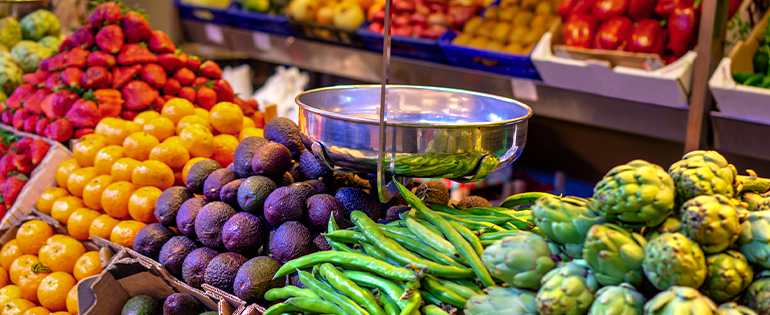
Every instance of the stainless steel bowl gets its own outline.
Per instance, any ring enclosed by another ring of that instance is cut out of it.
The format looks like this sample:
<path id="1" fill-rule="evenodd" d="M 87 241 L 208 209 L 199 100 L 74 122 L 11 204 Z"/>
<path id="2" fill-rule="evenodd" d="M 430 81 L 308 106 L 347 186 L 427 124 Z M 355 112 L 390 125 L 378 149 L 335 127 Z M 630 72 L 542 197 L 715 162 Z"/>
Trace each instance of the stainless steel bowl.
<path id="1" fill-rule="evenodd" d="M 533 112 L 529 107 L 515 100 L 491 95 L 454 89 L 416 86 L 389 86 L 386 132 L 386 171 L 393 175 L 408 177 L 440 177 L 463 181 L 474 181 L 483 178 L 490 172 L 510 164 L 521 154 L 526 141 L 527 123 Z M 300 108 L 299 117 L 299 128 L 305 144 L 322 164 L 341 172 L 356 172 L 377 173 L 379 114 L 381 85 L 360 85 L 323 88 L 304 92 L 297 96 L 296 102 Z"/>
<path id="2" fill-rule="evenodd" d="M 7 0 L 0 0 L 0 18 L 11 16 L 19 20 L 28 14 L 36 10 L 41 9 L 49 9 L 50 5 L 50 1 L 32 0 L 11 1 Z M 12 47 L 8 47 L 9 49 Z"/>

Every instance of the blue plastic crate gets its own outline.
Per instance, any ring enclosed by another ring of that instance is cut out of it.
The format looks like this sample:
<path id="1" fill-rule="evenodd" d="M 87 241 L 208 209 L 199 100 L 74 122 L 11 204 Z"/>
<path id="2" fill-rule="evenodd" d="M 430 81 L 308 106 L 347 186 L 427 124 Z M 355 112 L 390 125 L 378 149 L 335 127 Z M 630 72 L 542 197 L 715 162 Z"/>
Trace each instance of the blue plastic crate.
<path id="1" fill-rule="evenodd" d="M 393 55 L 411 58 L 440 62 L 444 61 L 444 54 L 438 44 L 440 40 L 398 36 L 391 36 L 391 54 Z M 366 48 L 373 51 L 383 52 L 383 45 L 384 35 L 379 33 L 368 30 L 369 23 L 368 21 L 359 26 L 358 33 Z"/>
<path id="2" fill-rule="evenodd" d="M 458 35 L 452 32 L 446 32 L 439 41 L 439 45 L 445 55 L 447 60 L 450 64 L 462 67 L 512 76 L 517 77 L 533 79 L 540 79 L 539 75 L 531 60 L 530 55 L 518 55 L 479 49 L 463 46 L 454 45 L 450 42 Z M 491 66 L 481 62 L 483 60 L 495 62 Z"/>
<path id="3" fill-rule="evenodd" d="M 174 4 L 178 9 L 180 19 L 186 19 L 223 25 L 231 25 L 229 17 L 227 13 L 228 8 L 236 4 L 232 2 L 227 8 L 221 9 L 214 9 L 190 5 L 182 3 L 180 0 L 174 0 Z"/>
<path id="4" fill-rule="evenodd" d="M 242 9 L 242 3 L 236 3 L 226 10 L 231 23 L 236 26 L 247 29 L 257 31 L 273 34 L 287 36 L 292 36 L 293 34 L 288 23 L 290 17 L 283 15 L 276 15 L 257 12 L 253 12 Z"/>

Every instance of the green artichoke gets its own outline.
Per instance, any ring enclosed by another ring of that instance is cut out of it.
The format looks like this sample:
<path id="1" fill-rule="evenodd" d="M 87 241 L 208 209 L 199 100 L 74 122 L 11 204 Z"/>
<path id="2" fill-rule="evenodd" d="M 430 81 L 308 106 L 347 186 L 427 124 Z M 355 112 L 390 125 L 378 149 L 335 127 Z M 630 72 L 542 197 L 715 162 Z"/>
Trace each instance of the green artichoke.
<path id="1" fill-rule="evenodd" d="M 19 25 L 19 22 L 14 18 L 9 16 L 4 18 L 0 19 L 0 44 L 6 47 L 14 47 L 18 42 L 22 40 L 22 31 Z"/>
<path id="2" fill-rule="evenodd" d="M 537 310 L 542 315 L 581 315 L 586 313 L 590 307 L 594 299 L 594 294 L 599 287 L 599 285 L 592 271 L 588 268 L 584 267 L 574 261 L 560 264 L 560 266 L 552 270 L 543 277 L 542 281 L 542 285 L 536 296 Z"/>
<path id="3" fill-rule="evenodd" d="M 770 197 L 763 196 L 762 198 L 757 201 L 752 211 L 763 211 L 770 210 Z"/>
<path id="4" fill-rule="evenodd" d="M 47 36 L 37 41 L 37 43 L 46 48 L 50 50 L 54 53 L 58 52 L 58 50 L 63 39 L 61 36 Z"/>
<path id="5" fill-rule="evenodd" d="M 8 95 L 12 94 L 17 87 L 23 83 L 22 79 L 23 71 L 10 53 L 4 52 L 0 52 L 0 89 Z"/>
<path id="6" fill-rule="evenodd" d="M 746 220 L 741 223 L 741 232 L 738 241 L 740 245 L 740 250 L 745 256 L 749 262 L 760 265 L 765 268 L 770 268 L 770 210 L 766 211 L 758 211 L 748 213 Z"/>
<path id="7" fill-rule="evenodd" d="M 770 314 L 770 270 L 764 270 L 757 276 L 747 290 L 744 298 L 748 307 L 760 314 Z"/>
<path id="8" fill-rule="evenodd" d="M 37 41 L 47 36 L 59 36 L 61 32 L 60 29 L 60 22 L 56 15 L 49 11 L 44 9 L 40 9 L 28 14 L 20 21 L 19 26 L 21 27 L 23 38 L 30 40 Z"/>
<path id="9" fill-rule="evenodd" d="M 645 255 L 645 249 L 647 242 L 644 237 L 639 234 L 629 232 L 616 225 L 607 223 L 605 224 L 592 226 L 587 235 L 583 251 L 583 258 L 595 274 L 599 283 L 603 285 L 615 285 L 626 282 L 636 285 L 640 284 L 644 277 L 642 265 Z"/>
<path id="10" fill-rule="evenodd" d="M 715 303 L 707 297 L 702 295 L 698 290 L 689 287 L 677 286 L 673 286 L 658 294 L 644 305 L 644 315 L 667 315 L 671 314 L 680 315 L 711 315 L 715 314 L 717 307 Z"/>
<path id="11" fill-rule="evenodd" d="M 540 281 L 545 274 L 557 266 L 556 262 L 546 240 L 540 236 L 526 231 L 522 231 L 517 235 L 506 237 L 485 248 L 481 258 L 484 265 L 490 272 L 492 276 L 513 287 L 536 290 L 540 287 Z"/>
<path id="12" fill-rule="evenodd" d="M 759 315 L 755 311 L 745 306 L 739 305 L 734 302 L 730 302 L 719 305 L 715 315 Z"/>
<path id="13" fill-rule="evenodd" d="M 682 223 L 679 218 L 671 216 L 667 218 L 662 224 L 654 228 L 650 229 L 645 236 L 648 241 L 652 240 L 662 234 L 669 233 L 682 232 Z"/>
<path id="14" fill-rule="evenodd" d="M 706 257 L 707 273 L 705 283 L 699 288 L 703 293 L 717 302 L 725 302 L 737 296 L 751 284 L 754 274 L 752 269 L 745 257 L 738 251 L 729 250 L 722 253 L 714 254 Z"/>
<path id="15" fill-rule="evenodd" d="M 585 236 L 592 225 L 605 223 L 607 221 L 601 216 L 587 207 L 589 201 L 582 198 L 569 196 L 565 197 L 550 196 L 538 199 L 532 207 L 532 215 L 538 228 L 545 235 L 552 241 L 563 247 L 563 253 L 572 258 L 578 259 L 582 257 L 582 253 Z"/>
<path id="16" fill-rule="evenodd" d="M 722 251 L 734 243 L 738 239 L 741 229 L 740 224 L 743 217 L 739 217 L 738 211 L 735 205 L 729 198 L 719 195 L 708 196 L 704 195 L 693 198 L 684 203 L 681 209 L 683 226 L 683 233 L 696 242 L 700 244 L 704 252 L 709 253 L 717 253 Z"/>
<path id="17" fill-rule="evenodd" d="M 673 164 L 668 171 L 676 185 L 676 200 L 680 204 L 699 195 L 710 195 L 719 194 L 728 197 L 733 197 L 735 193 L 734 182 L 737 176 L 737 170 L 733 165 L 728 163 L 722 155 L 715 151 L 693 151 L 688 153 L 679 161 Z"/>
<path id="18" fill-rule="evenodd" d="M 643 160 L 634 160 L 626 164 L 615 167 L 609 171 L 599 183 L 595 186 L 591 208 L 603 215 L 608 221 L 615 222 L 622 226 L 634 228 L 644 226 L 653 227 L 660 224 L 673 213 L 675 190 L 674 183 L 671 177 L 662 167 Z"/>
<path id="19" fill-rule="evenodd" d="M 52 51 L 33 41 L 23 40 L 12 48 L 10 53 L 19 64 L 22 69 L 25 73 L 31 73 L 36 71 L 41 60 L 52 55 Z"/>
<path id="20" fill-rule="evenodd" d="M 644 305 L 646 301 L 643 295 L 635 290 L 633 286 L 627 283 L 623 283 L 617 286 L 605 286 L 597 291 L 595 299 L 588 312 L 588 315 L 642 315 Z"/>
<path id="21" fill-rule="evenodd" d="M 763 196 L 757 193 L 753 192 L 743 192 L 740 196 L 740 201 L 746 204 L 743 206 L 749 211 L 766 210 L 770 210 L 770 209 L 758 209 L 759 204 L 764 200 Z M 770 205 L 770 200 L 767 200 L 768 204 Z"/>
<path id="22" fill-rule="evenodd" d="M 700 287 L 705 280 L 706 274 L 706 269 L 704 253 L 699 246 L 680 233 L 663 234 L 649 242 L 645 250 L 645 259 L 643 265 L 644 272 L 650 282 L 659 290 L 664 290 L 672 286 L 686 286 L 696 288 Z"/>
<path id="23" fill-rule="evenodd" d="M 486 295 L 475 295 L 467 299 L 464 310 L 464 314 L 469 315 L 537 315 L 537 307 L 535 301 L 535 293 L 530 291 L 513 288 L 491 287 L 486 289 Z"/>

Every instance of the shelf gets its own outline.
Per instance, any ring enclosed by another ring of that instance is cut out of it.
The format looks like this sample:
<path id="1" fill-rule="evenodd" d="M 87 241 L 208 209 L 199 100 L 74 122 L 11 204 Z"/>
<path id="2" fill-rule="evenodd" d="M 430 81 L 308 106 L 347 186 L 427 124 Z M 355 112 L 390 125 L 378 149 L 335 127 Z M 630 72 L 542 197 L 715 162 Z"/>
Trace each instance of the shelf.
<path id="1" fill-rule="evenodd" d="M 714 130 L 714 145 L 715 149 L 763 160 L 770 160 L 770 146 L 767 145 L 766 135 L 770 134 L 770 126 L 769 122 L 735 117 L 716 112 L 712 112 L 711 117 Z"/>

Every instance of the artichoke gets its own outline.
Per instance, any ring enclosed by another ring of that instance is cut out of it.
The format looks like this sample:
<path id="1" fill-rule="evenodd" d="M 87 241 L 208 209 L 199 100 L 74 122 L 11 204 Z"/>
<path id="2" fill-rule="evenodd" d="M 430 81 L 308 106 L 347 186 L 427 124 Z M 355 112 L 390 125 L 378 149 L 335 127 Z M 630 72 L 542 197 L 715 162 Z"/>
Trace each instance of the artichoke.
<path id="1" fill-rule="evenodd" d="M 594 294 L 599 287 L 599 285 L 592 271 L 588 268 L 584 267 L 574 261 L 560 264 L 560 266 L 552 270 L 543 277 L 542 281 L 542 285 L 536 296 L 537 310 L 542 315 L 581 315 L 586 313 L 594 300 Z"/>
<path id="2" fill-rule="evenodd" d="M 644 226 L 653 227 L 660 224 L 673 213 L 675 190 L 674 183 L 671 177 L 662 167 L 643 160 L 634 160 L 626 164 L 613 167 L 595 187 L 591 207 L 612 222 L 616 222 L 621 226 L 634 228 Z"/>
<path id="3" fill-rule="evenodd" d="M 662 234 L 669 233 L 682 232 L 682 223 L 679 218 L 675 217 L 668 217 L 662 224 L 654 228 L 649 230 L 645 236 L 648 241 L 652 240 Z"/>
<path id="4" fill-rule="evenodd" d="M 702 295 L 698 290 L 689 287 L 677 286 L 673 286 L 658 294 L 644 305 L 644 315 L 667 315 L 671 314 L 682 315 L 711 315 L 715 314 L 717 307 L 715 303 L 707 297 Z"/>
<path id="5" fill-rule="evenodd" d="M 540 281 L 545 274 L 557 266 L 556 262 L 546 240 L 540 236 L 526 231 L 522 231 L 517 235 L 506 237 L 485 248 L 481 258 L 484 265 L 490 272 L 492 276 L 504 282 L 509 286 L 535 290 L 540 288 Z"/>
<path id="6" fill-rule="evenodd" d="M 22 69 L 25 73 L 31 73 L 36 71 L 41 60 L 52 55 L 52 51 L 33 41 L 23 40 L 12 48 L 10 53 L 19 64 Z"/>
<path id="7" fill-rule="evenodd" d="M 0 90 L 1 90 L 8 95 L 12 94 L 15 89 L 23 83 L 22 79 L 23 71 L 10 53 L 4 52 L 0 52 Z"/>
<path id="8" fill-rule="evenodd" d="M 696 288 L 700 287 L 705 280 L 706 274 L 706 269 L 704 253 L 699 246 L 680 233 L 663 234 L 649 242 L 645 250 L 645 259 L 643 265 L 644 273 L 652 284 L 659 290 L 664 290 L 672 286 L 686 286 Z"/>
<path id="9" fill-rule="evenodd" d="M 23 37 L 25 39 L 36 41 L 48 36 L 59 36 L 61 32 L 60 27 L 60 22 L 56 15 L 49 11 L 44 9 L 40 9 L 28 14 L 18 23 L 21 28 Z"/>
<path id="10" fill-rule="evenodd" d="M 740 252 L 745 255 L 749 262 L 760 265 L 765 268 L 770 268 L 770 210 L 766 211 L 758 211 L 749 213 L 741 225 L 741 232 L 738 241 L 740 245 Z"/>
<path id="11" fill-rule="evenodd" d="M 530 291 L 513 288 L 492 287 L 485 289 L 487 295 L 475 295 L 467 299 L 464 310 L 464 314 L 469 315 L 495 315 L 499 314 L 512 315 L 537 315 L 537 307 L 535 301 L 535 293 Z"/>
<path id="12" fill-rule="evenodd" d="M 724 250 L 735 242 L 738 238 L 741 230 L 740 221 L 742 220 L 743 212 L 740 217 L 734 203 L 728 198 L 720 195 L 706 196 L 704 195 L 693 198 L 684 203 L 681 209 L 683 226 L 683 233 L 702 246 L 703 251 L 707 253 L 717 253 Z"/>
<path id="13" fill-rule="evenodd" d="M 639 234 L 629 232 L 616 225 L 607 223 L 607 224 L 592 226 L 587 235 L 583 251 L 583 258 L 595 274 L 599 283 L 603 285 L 615 285 L 626 282 L 636 285 L 640 284 L 644 277 L 642 265 L 645 255 L 645 248 L 648 242 Z"/>
<path id="14" fill-rule="evenodd" d="M 740 196 L 740 201 L 746 204 L 743 206 L 749 211 L 770 210 L 770 208 L 766 209 L 760 209 L 759 207 L 763 202 L 763 196 L 757 193 L 753 192 L 743 192 Z M 766 201 L 770 206 L 770 199 Z"/>
<path id="15" fill-rule="evenodd" d="M 588 200 L 582 198 L 569 196 L 565 197 L 550 196 L 538 199 L 532 207 L 532 215 L 535 221 L 535 225 L 540 229 L 540 231 L 552 241 L 563 247 L 563 253 L 572 258 L 578 259 L 582 257 L 583 244 L 587 233 L 591 226 L 607 222 L 604 218 L 587 207 Z"/>
<path id="16" fill-rule="evenodd" d="M 669 173 L 673 179 L 677 189 L 676 199 L 680 204 L 697 196 L 719 194 L 728 197 L 733 197 L 735 193 L 733 185 L 737 175 L 737 170 L 733 165 L 728 163 L 722 155 L 715 151 L 701 151 L 699 150 L 688 153 L 679 161 L 673 164 L 669 169 Z"/>
<path id="17" fill-rule="evenodd" d="M 643 295 L 635 290 L 633 286 L 627 283 L 623 283 L 617 286 L 606 286 L 597 291 L 595 299 L 588 312 L 588 315 L 641 315 L 643 311 L 643 307 L 646 301 Z"/>
<path id="18" fill-rule="evenodd" d="M 739 305 L 734 302 L 730 302 L 719 305 L 715 315 L 759 315 L 755 311 L 745 306 Z"/>
<path id="19" fill-rule="evenodd" d="M 763 211 L 770 210 L 770 197 L 765 196 L 763 195 L 761 199 L 757 200 L 754 209 L 751 211 Z M 746 202 L 749 203 L 751 202 Z"/>
<path id="20" fill-rule="evenodd" d="M 37 41 L 37 43 L 46 48 L 50 50 L 54 53 L 58 52 L 58 50 L 63 39 L 61 36 L 47 36 Z"/>
<path id="21" fill-rule="evenodd" d="M 22 40 L 22 31 L 19 25 L 19 22 L 14 18 L 9 16 L 4 18 L 0 19 L 0 43 L 7 48 L 11 48 L 15 46 L 18 42 Z"/>
<path id="22" fill-rule="evenodd" d="M 746 306 L 747 306 L 760 314 L 770 314 L 770 270 L 764 270 L 754 280 L 754 281 L 749 287 L 745 295 Z"/>
<path id="23" fill-rule="evenodd" d="M 703 293 L 717 302 L 725 302 L 737 296 L 751 284 L 754 274 L 752 269 L 745 257 L 740 252 L 729 250 L 722 253 L 711 255 L 706 258 L 707 272 L 706 279 L 703 285 L 699 288 Z"/>

